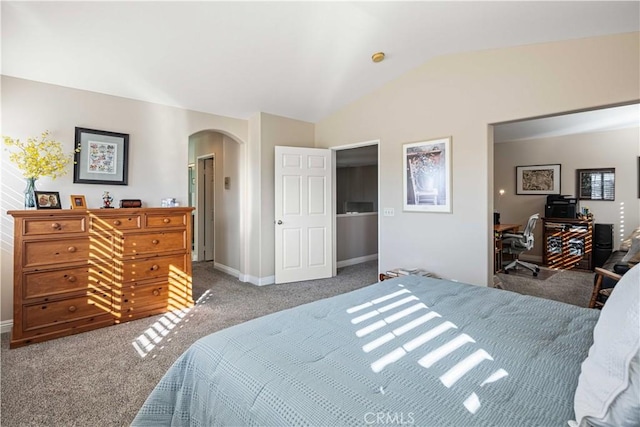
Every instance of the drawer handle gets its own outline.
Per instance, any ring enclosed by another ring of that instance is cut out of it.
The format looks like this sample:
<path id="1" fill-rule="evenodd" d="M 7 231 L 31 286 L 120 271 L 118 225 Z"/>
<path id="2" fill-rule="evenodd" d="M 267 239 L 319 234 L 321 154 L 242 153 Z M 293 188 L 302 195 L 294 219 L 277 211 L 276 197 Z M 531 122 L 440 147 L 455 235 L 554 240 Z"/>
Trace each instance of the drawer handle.
<path id="1" fill-rule="evenodd" d="M 117 226 L 121 225 L 121 221 L 119 220 L 115 220 L 114 219 L 113 224 Z"/>
<path id="2" fill-rule="evenodd" d="M 167 224 L 171 222 L 172 221 L 168 218 L 164 218 L 163 221 L 166 225 Z"/>
<path id="3" fill-rule="evenodd" d="M 68 282 L 76 282 L 77 279 L 76 276 L 70 276 L 67 278 Z"/>
<path id="4" fill-rule="evenodd" d="M 70 307 L 69 305 L 68 311 L 71 312 L 75 312 L 77 309 L 77 307 L 73 305 L 71 305 Z"/>
<path id="5" fill-rule="evenodd" d="M 157 245 L 159 242 L 159 240 L 155 239 L 151 241 L 153 242 L 152 243 L 155 245 Z"/>
<path id="6" fill-rule="evenodd" d="M 71 246 L 69 247 L 68 248 L 68 252 L 72 253 L 76 252 L 77 249 L 75 248 L 77 247 Z"/>
<path id="7" fill-rule="evenodd" d="M 51 226 L 51 228 L 57 230 L 61 228 L 60 224 L 58 223 L 52 223 Z"/>
<path id="8" fill-rule="evenodd" d="M 154 296 L 159 296 L 160 294 L 159 290 L 155 289 L 154 289 L 152 293 L 153 293 Z"/>
<path id="9" fill-rule="evenodd" d="M 153 271 L 155 271 L 159 269 L 159 266 L 155 264 L 151 267 L 152 272 Z"/>

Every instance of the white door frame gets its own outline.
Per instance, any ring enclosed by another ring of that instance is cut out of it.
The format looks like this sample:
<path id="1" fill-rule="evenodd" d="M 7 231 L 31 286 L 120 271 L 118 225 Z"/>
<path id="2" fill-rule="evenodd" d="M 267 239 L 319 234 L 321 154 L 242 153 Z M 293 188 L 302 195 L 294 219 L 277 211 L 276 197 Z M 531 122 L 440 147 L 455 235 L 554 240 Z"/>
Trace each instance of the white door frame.
<path id="1" fill-rule="evenodd" d="M 342 150 L 375 145 L 378 147 L 378 153 L 377 157 L 378 167 L 377 182 L 378 204 L 378 219 L 377 223 L 378 235 L 378 265 L 380 265 L 380 251 L 381 245 L 380 241 L 381 237 L 380 216 L 381 209 L 380 188 L 381 177 L 380 170 L 380 140 L 372 140 L 363 142 L 331 147 L 332 153 L 333 172 L 332 183 L 332 193 L 333 231 L 333 246 L 332 250 L 333 254 L 333 276 L 337 276 L 337 189 L 337 175 L 336 152 Z"/>
<path id="2" fill-rule="evenodd" d="M 198 156 L 196 160 L 196 200 L 195 204 L 196 208 L 194 217 L 195 225 L 194 242 L 196 258 L 197 261 L 205 261 L 204 250 L 204 235 L 206 228 L 203 224 L 209 220 L 215 224 L 215 218 L 209 218 L 215 211 L 215 186 L 212 190 L 211 201 L 213 205 L 213 209 L 202 209 L 204 199 L 206 186 L 201 182 L 202 170 L 202 166 L 207 159 L 212 159 L 213 169 L 212 173 L 215 173 L 215 155 L 212 153 Z M 215 234 L 213 234 L 214 238 L 211 243 L 212 259 L 215 259 Z M 215 183 L 215 175 L 214 180 Z"/>

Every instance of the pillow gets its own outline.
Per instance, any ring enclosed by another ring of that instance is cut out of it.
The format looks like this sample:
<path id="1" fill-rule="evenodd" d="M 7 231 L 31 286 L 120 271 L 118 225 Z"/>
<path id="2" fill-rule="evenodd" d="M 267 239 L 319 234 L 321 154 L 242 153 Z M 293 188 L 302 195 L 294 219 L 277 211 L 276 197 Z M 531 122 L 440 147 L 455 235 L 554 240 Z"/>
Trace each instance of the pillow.
<path id="1" fill-rule="evenodd" d="M 620 245 L 619 250 L 623 251 L 627 251 L 630 249 L 633 237 L 636 237 L 640 236 L 640 227 L 638 227 L 628 236 L 622 241 Z"/>
<path id="2" fill-rule="evenodd" d="M 640 265 L 636 265 L 625 274 L 614 288 L 602 311 L 593 333 L 594 341 L 587 358 L 583 361 L 574 400 L 574 407 L 577 423 L 572 423 L 581 427 L 590 425 L 623 427 L 640 425 L 640 371 L 639 367 L 640 347 L 640 276 Z"/>
<path id="3" fill-rule="evenodd" d="M 621 263 L 625 263 L 632 262 L 632 260 L 637 260 L 640 256 L 640 236 L 636 236 L 631 239 L 631 245 L 626 255 L 622 258 Z"/>

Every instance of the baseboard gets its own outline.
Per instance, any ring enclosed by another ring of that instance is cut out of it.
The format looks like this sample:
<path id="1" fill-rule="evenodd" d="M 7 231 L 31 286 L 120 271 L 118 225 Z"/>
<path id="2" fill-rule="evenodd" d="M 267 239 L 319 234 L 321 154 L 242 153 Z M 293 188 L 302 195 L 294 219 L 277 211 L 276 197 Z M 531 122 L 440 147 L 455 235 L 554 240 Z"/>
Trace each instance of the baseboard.
<path id="1" fill-rule="evenodd" d="M 240 281 L 249 283 L 260 286 L 275 284 L 275 276 L 269 276 L 260 278 L 258 277 L 245 274 L 241 274 L 236 270 L 219 264 L 215 264 L 215 268 L 226 272 L 239 278 Z M 340 268 L 378 259 L 378 254 L 374 254 L 361 257 L 354 258 L 337 262 L 337 268 Z"/>
<path id="2" fill-rule="evenodd" d="M 371 254 L 373 255 L 369 255 L 361 257 L 354 258 L 337 262 L 337 268 L 340 268 L 358 264 L 369 261 L 377 260 L 378 258 L 378 254 Z"/>
<path id="3" fill-rule="evenodd" d="M 11 332 L 11 331 L 13 324 L 13 320 L 6 320 L 4 321 L 0 321 L 0 333 L 2 333 Z"/>
<path id="4" fill-rule="evenodd" d="M 220 263 L 214 262 L 214 268 L 223 272 L 227 274 L 231 275 L 235 277 L 239 277 L 240 276 L 240 272 L 236 269 L 232 268 Z"/>

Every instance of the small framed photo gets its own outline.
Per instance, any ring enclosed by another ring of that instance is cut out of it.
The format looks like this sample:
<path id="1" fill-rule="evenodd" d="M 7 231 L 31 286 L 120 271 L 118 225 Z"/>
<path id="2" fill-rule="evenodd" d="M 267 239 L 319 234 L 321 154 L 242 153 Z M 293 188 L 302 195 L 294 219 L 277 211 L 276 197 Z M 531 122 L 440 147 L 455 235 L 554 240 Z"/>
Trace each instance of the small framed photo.
<path id="1" fill-rule="evenodd" d="M 86 209 L 86 203 L 85 196 L 83 195 L 72 195 L 70 196 L 71 204 L 71 208 L 74 209 Z"/>
<path id="2" fill-rule="evenodd" d="M 129 134 L 75 127 L 75 133 L 76 147 L 74 159 L 74 183 L 121 185 L 128 185 L 128 154 Z"/>
<path id="3" fill-rule="evenodd" d="M 550 164 L 547 165 L 516 166 L 516 195 L 559 195 L 561 182 L 561 164 Z"/>
<path id="4" fill-rule="evenodd" d="M 36 205 L 36 209 L 61 209 L 61 205 L 60 201 L 59 192 L 39 191 L 35 191 Z"/>

